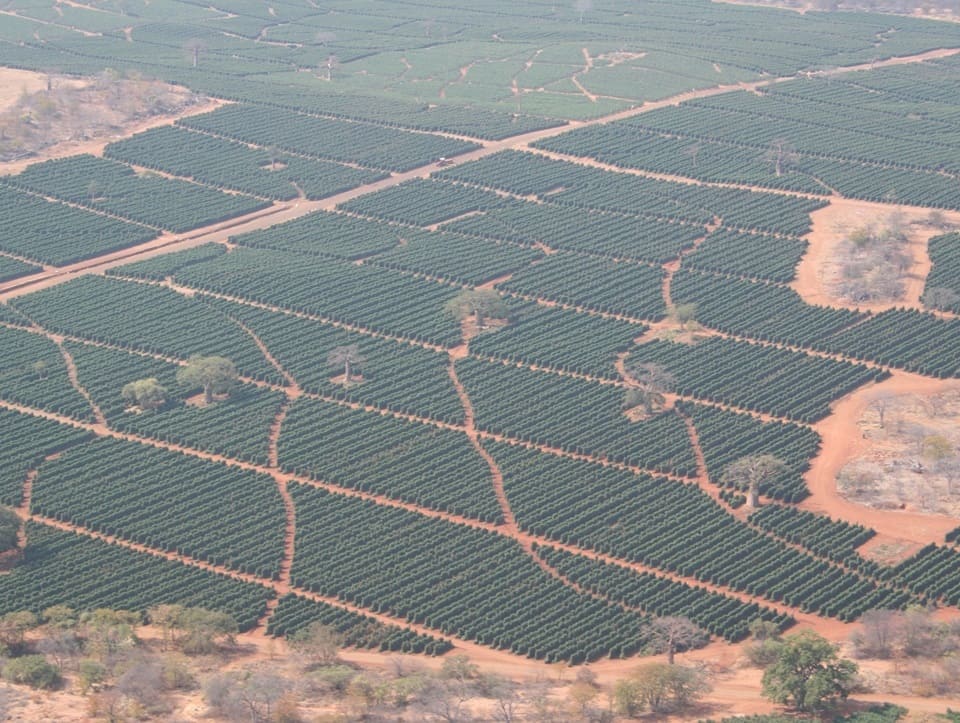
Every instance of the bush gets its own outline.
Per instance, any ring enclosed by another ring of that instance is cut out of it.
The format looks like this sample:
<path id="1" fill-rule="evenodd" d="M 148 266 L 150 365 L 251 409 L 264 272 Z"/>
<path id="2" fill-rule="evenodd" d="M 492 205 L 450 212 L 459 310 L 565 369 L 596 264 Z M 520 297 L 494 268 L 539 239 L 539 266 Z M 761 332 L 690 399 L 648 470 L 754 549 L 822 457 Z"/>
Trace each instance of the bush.
<path id="1" fill-rule="evenodd" d="M 57 667 L 47 662 L 43 655 L 27 655 L 8 661 L 3 670 L 4 679 L 12 683 L 27 685 L 34 688 L 50 690 L 59 685 L 61 678 Z"/>

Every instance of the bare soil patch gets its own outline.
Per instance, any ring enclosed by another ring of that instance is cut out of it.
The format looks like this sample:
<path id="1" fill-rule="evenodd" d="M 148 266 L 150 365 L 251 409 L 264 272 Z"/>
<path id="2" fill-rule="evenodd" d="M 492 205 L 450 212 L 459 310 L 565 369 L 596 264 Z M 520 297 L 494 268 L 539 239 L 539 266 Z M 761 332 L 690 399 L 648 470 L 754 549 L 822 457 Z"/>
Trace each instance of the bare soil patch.
<path id="1" fill-rule="evenodd" d="M 878 312 L 897 307 L 924 309 L 920 300 L 931 265 L 927 249 L 929 239 L 945 231 L 926 222 L 930 215 L 930 209 L 838 198 L 831 198 L 829 205 L 811 214 L 812 231 L 805 237 L 809 244 L 807 251 L 797 268 L 797 276 L 791 286 L 807 303 Z M 873 225 L 882 227 L 886 219 L 894 212 L 901 213 L 907 225 L 908 243 L 904 249 L 912 261 L 903 275 L 904 293 L 902 299 L 870 303 L 864 302 L 854 303 L 841 298 L 838 289 L 842 274 L 842 247 L 847 236 L 855 230 Z M 949 224 L 960 224 L 960 212 L 944 212 L 943 217 Z"/>
<path id="2" fill-rule="evenodd" d="M 958 517 L 935 513 L 924 508 L 917 492 L 904 486 L 902 500 L 895 481 L 890 489 L 898 495 L 897 508 L 879 508 L 865 505 L 838 489 L 838 477 L 847 465 L 859 459 L 881 458 L 890 451 L 866 434 L 867 429 L 860 426 L 866 414 L 868 424 L 876 423 L 875 411 L 870 409 L 878 397 L 890 395 L 894 398 L 916 396 L 922 399 L 930 399 L 945 393 L 959 393 L 960 380 L 939 380 L 896 370 L 890 378 L 879 384 L 867 385 L 832 404 L 832 414 L 814 426 L 824 441 L 823 448 L 804 477 L 812 494 L 800 507 L 852 523 L 869 526 L 888 539 L 924 544 L 943 541 L 945 533 L 960 525 Z M 911 402 L 905 409 L 923 402 Z M 906 475 L 923 476 L 907 471 Z M 943 424 L 950 424 L 945 418 Z"/>
<path id="3" fill-rule="evenodd" d="M 30 71 L 4 67 L 0 67 L 0 112 L 4 112 L 16 104 L 22 96 L 34 93 L 46 89 L 49 77 L 47 74 Z"/>

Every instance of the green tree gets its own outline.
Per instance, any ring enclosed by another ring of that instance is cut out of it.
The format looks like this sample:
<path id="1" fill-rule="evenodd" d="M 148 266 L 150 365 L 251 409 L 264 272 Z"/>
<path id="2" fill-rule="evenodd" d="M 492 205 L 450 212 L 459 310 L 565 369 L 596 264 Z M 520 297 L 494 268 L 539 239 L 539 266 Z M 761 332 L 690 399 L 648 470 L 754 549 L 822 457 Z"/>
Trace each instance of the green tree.
<path id="1" fill-rule="evenodd" d="M 134 381 L 123 386 L 121 394 L 124 401 L 130 405 L 134 405 L 144 410 L 151 410 L 163 406 L 167 400 L 167 391 L 156 378 L 151 377 Z"/>
<path id="2" fill-rule="evenodd" d="M 485 327 L 486 319 L 491 318 L 507 319 L 509 315 L 508 309 L 502 298 L 495 291 L 487 290 L 466 289 L 448 302 L 446 308 L 449 313 L 459 320 L 463 320 L 472 314 L 477 328 L 481 329 Z"/>
<path id="3" fill-rule="evenodd" d="M 327 356 L 327 364 L 332 367 L 337 368 L 343 367 L 344 372 L 344 384 L 349 384 L 353 376 L 355 367 L 361 367 L 367 362 L 357 344 L 335 347 Z"/>
<path id="4" fill-rule="evenodd" d="M 338 652 L 343 643 L 343 637 L 332 627 L 316 621 L 294 633 L 289 639 L 289 645 L 292 650 L 307 660 L 309 666 L 326 666 L 336 661 Z"/>
<path id="5" fill-rule="evenodd" d="M 0 507 L 0 551 L 4 551 L 12 549 L 17 545 L 19 533 L 21 526 L 21 519 L 14 510 L 6 507 Z"/>
<path id="6" fill-rule="evenodd" d="M 54 688 L 60 683 L 60 673 L 56 666 L 48 663 L 43 655 L 27 655 L 10 660 L 6 663 L 3 670 L 3 675 L 6 680 L 12 683 L 27 685 L 34 688 L 49 690 Z"/>
<path id="7" fill-rule="evenodd" d="M 212 403 L 214 394 L 221 394 L 228 393 L 236 382 L 238 375 L 233 362 L 226 358 L 218 356 L 206 356 L 194 355 L 189 358 L 187 364 L 178 371 L 176 377 L 178 383 L 191 388 L 202 387 L 206 404 Z"/>
<path id="8" fill-rule="evenodd" d="M 846 699 L 854 685 L 858 669 L 856 663 L 839 657 L 838 648 L 818 634 L 808 630 L 784 638 L 775 661 L 764 673 L 762 681 L 763 695 L 776 703 L 785 704 L 804 711 L 819 710 L 829 705 L 838 698 Z"/>
<path id="9" fill-rule="evenodd" d="M 49 368 L 50 366 L 48 362 L 44 360 L 38 360 L 32 364 L 32 369 L 39 380 L 43 380 L 47 378 L 49 374 Z"/>
<path id="10" fill-rule="evenodd" d="M 223 645 L 232 646 L 235 642 L 235 636 L 238 631 L 238 625 L 235 619 L 225 613 L 194 607 L 184 609 L 179 625 L 183 633 L 180 639 L 180 647 L 183 652 L 189 654 L 205 654 L 213 652 Z"/>
<path id="11" fill-rule="evenodd" d="M 676 322 L 680 324 L 682 329 L 686 330 L 688 324 L 696 319 L 697 305 L 693 302 L 675 305 L 672 309 L 672 314 Z"/>
<path id="12" fill-rule="evenodd" d="M 759 496 L 761 486 L 768 482 L 785 469 L 785 465 L 781 459 L 769 454 L 744 456 L 727 466 L 721 478 L 722 483 L 748 492 L 748 507 L 755 508 L 759 506 Z"/>

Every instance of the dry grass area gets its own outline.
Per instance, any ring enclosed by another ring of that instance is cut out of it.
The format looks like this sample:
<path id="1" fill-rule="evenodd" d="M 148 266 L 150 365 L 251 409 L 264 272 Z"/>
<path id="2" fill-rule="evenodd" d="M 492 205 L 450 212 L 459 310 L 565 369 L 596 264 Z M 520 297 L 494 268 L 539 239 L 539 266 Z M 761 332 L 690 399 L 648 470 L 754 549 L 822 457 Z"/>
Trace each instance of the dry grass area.
<path id="1" fill-rule="evenodd" d="M 81 80 L 31 73 L 21 77 L 22 71 L 2 69 L 0 75 L 0 133 L 0 169 L 6 173 L 19 172 L 25 165 L 23 161 L 84 152 L 97 152 L 103 148 L 84 146 L 91 141 L 126 135 L 155 125 L 158 118 L 168 123 L 191 110 L 212 108 L 210 101 L 182 87 L 136 77 L 122 77 L 108 70 L 93 78 Z"/>
<path id="2" fill-rule="evenodd" d="M 811 214 L 812 230 L 805 238 L 810 243 L 807 251 L 797 268 L 796 279 L 791 285 L 807 303 L 879 312 L 895 307 L 924 308 L 920 300 L 931 264 L 927 250 L 928 239 L 945 232 L 944 228 L 930 222 L 931 210 L 922 208 L 899 207 L 881 203 L 833 198 L 828 206 Z M 870 228 L 881 229 L 894 212 L 902 219 L 907 240 L 903 250 L 910 260 L 901 277 L 904 292 L 901 298 L 884 301 L 854 303 L 843 298 L 840 291 L 844 265 L 847 261 L 845 251 L 848 236 L 859 229 Z M 960 226 L 960 213 L 956 212 L 940 213 L 944 226 Z"/>
<path id="3" fill-rule="evenodd" d="M 960 516 L 960 466 L 957 455 L 960 444 L 960 385 L 953 389 L 930 395 L 911 393 L 899 395 L 877 394 L 864 412 L 857 424 L 863 438 L 868 441 L 866 448 L 840 470 L 837 479 L 838 489 L 847 499 L 879 509 L 914 509 L 919 511 Z"/>

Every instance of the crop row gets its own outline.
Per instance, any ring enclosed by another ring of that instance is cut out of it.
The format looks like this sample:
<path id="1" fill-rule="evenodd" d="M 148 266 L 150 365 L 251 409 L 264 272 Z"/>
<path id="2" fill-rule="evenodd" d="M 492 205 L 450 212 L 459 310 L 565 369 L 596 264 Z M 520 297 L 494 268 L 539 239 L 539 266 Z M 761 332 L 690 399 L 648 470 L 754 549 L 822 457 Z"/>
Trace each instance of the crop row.
<path id="1" fill-rule="evenodd" d="M 334 163 L 302 158 L 250 147 L 245 144 L 174 127 L 161 127 L 109 145 L 104 152 L 107 157 L 131 164 L 193 179 L 213 186 L 277 200 L 289 200 L 297 197 L 300 189 L 308 199 L 320 199 L 384 178 L 383 174 Z"/>
<path id="2" fill-rule="evenodd" d="M 66 451 L 61 457 L 43 464 L 34 483 L 31 511 L 159 549 L 179 553 L 265 578 L 277 574 L 283 549 L 284 510 L 276 485 L 269 476 L 125 441 L 101 439 Z"/>
<path id="3" fill-rule="evenodd" d="M 932 263 L 932 267 L 926 279 L 924 294 L 924 302 L 932 306 L 936 301 L 929 292 L 935 288 L 948 289 L 956 295 L 951 304 L 948 296 L 945 304 L 940 302 L 941 306 L 949 310 L 960 313 L 960 233 L 955 232 L 932 237 L 928 243 L 928 252 Z"/>
<path id="4" fill-rule="evenodd" d="M 536 264 L 517 272 L 508 280 L 496 285 L 502 290 L 608 313 L 655 321 L 662 319 L 667 312 L 662 293 L 663 271 L 658 268 L 631 262 L 621 262 L 570 252 L 559 252 L 544 258 Z"/>
<path id="5" fill-rule="evenodd" d="M 120 266 L 110 268 L 105 271 L 106 275 L 121 278 L 129 278 L 162 281 L 180 269 L 191 264 L 206 261 L 227 253 L 228 249 L 225 245 L 214 242 L 210 242 L 186 250 L 168 253 Z"/>
<path id="6" fill-rule="evenodd" d="M 336 496 L 306 487 L 294 487 L 293 493 L 298 512 L 296 548 L 292 577 L 295 586 L 328 595 L 489 646 L 540 659 L 582 662 L 609 655 L 630 655 L 642 647 L 644 618 L 618 606 L 578 593 L 546 574 L 515 542 L 500 535 L 354 499 Z"/>
<path id="7" fill-rule="evenodd" d="M 614 363 L 616 355 L 627 350 L 635 339 L 646 331 L 647 327 L 629 322 L 559 308 L 524 302 L 512 305 L 509 325 L 479 335 L 469 341 L 471 354 L 587 375 L 612 379 L 618 378 Z"/>
<path id="8" fill-rule="evenodd" d="M 410 229 L 413 233 L 400 233 L 401 243 L 392 249 L 372 258 L 367 262 L 378 266 L 416 273 L 422 273 L 450 280 L 460 284 L 476 286 L 522 268 L 543 257 L 542 252 L 517 245 L 451 233 L 439 232 L 425 233 Z"/>
<path id="9" fill-rule="evenodd" d="M 42 267 L 0 254 L 0 283 L 12 280 L 27 275 L 37 273 L 42 271 Z"/>
<path id="10" fill-rule="evenodd" d="M 786 506 L 768 505 L 752 513 L 748 519 L 751 523 L 771 532 L 782 539 L 801 545 L 818 555 L 840 562 L 844 562 L 857 554 L 856 549 L 874 536 L 875 531 L 866 527 L 832 519 L 809 512 Z"/>
<path id="11" fill-rule="evenodd" d="M 0 448 L 0 505 L 19 506 L 22 501 L 23 486 L 28 471 L 38 466 L 47 456 L 56 454 L 74 445 L 90 439 L 90 433 L 41 418 L 22 414 L 0 408 L 0 426 L 3 430 L 3 444 Z"/>
<path id="12" fill-rule="evenodd" d="M 547 203 L 517 203 L 499 208 L 495 214 L 482 214 L 455 221 L 444 227 L 448 230 L 527 245 L 542 243 L 552 248 L 583 252 L 622 259 L 662 263 L 677 257 L 708 232 L 703 226 L 686 223 L 668 223 L 647 217 L 626 215 L 619 213 L 604 213 Z"/>
<path id="13" fill-rule="evenodd" d="M 356 218 L 341 214 L 318 211 L 281 224 L 231 237 L 231 242 L 247 247 L 286 251 L 354 260 L 386 251 L 397 246 L 405 235 L 414 233 L 414 229 L 403 229 L 385 223 Z"/>
<path id="14" fill-rule="evenodd" d="M 570 581 L 589 591 L 656 616 L 684 616 L 705 630 L 735 643 L 747 636 L 749 625 L 758 619 L 770 622 L 783 629 L 793 622 L 791 617 L 755 603 L 745 603 L 735 598 L 647 573 L 639 573 L 602 560 L 596 560 L 549 547 L 541 547 L 536 551 L 547 563 Z"/>
<path id="15" fill-rule="evenodd" d="M 949 605 L 960 606 L 960 554 L 954 549 L 930 544 L 894 568 L 892 575 L 893 579 L 919 594 L 934 599 L 944 599 Z"/>
<path id="16" fill-rule="evenodd" d="M 158 236 L 155 230 L 59 203 L 48 201 L 22 191 L 0 186 L 0 204 L 4 209 L 4 222 L 0 232 L 0 250 L 43 263 L 55 265 L 65 265 L 148 241 Z"/>
<path id="17" fill-rule="evenodd" d="M 454 346 L 460 339 L 459 325 L 443 308 L 459 289 L 381 268 L 257 249 L 239 249 L 217 259 L 185 268 L 175 275 L 176 280 L 198 289 L 237 296 L 254 302 L 276 306 L 293 311 L 317 314 L 333 321 L 360 325 L 373 331 L 436 344 Z"/>
<path id="18" fill-rule="evenodd" d="M 663 367 L 676 378 L 676 391 L 681 394 L 812 423 L 829 414 L 829 403 L 868 382 L 883 379 L 886 374 L 863 366 L 811 356 L 805 353 L 720 338 L 710 338 L 693 345 L 657 340 L 638 346 L 629 356 L 628 363 L 652 363 Z"/>
<path id="19" fill-rule="evenodd" d="M 806 251 L 807 242 L 799 239 L 777 237 L 768 235 L 743 233 L 722 229 L 709 235 L 694 252 L 684 257 L 683 264 L 687 267 L 773 281 L 788 282 L 794 278 L 796 267 Z"/>
<path id="20" fill-rule="evenodd" d="M 115 161 L 87 155 L 80 155 L 34 164 L 20 174 L 6 179 L 7 184 L 120 216 L 135 222 L 180 233 L 266 208 L 270 203 L 243 195 L 229 194 L 196 184 L 152 174 L 139 174 L 131 167 Z"/>
<path id="21" fill-rule="evenodd" d="M 145 613 L 148 608 L 163 604 L 177 604 L 202 607 L 227 613 L 236 619 L 241 631 L 253 628 L 274 593 L 267 587 L 238 581 L 213 573 L 149 555 L 135 552 L 97 540 L 35 524 L 27 523 L 28 544 L 22 562 L 6 575 L 0 576 L 0 614 L 28 609 L 37 614 L 50 606 L 62 604 L 80 611 L 90 611 L 101 608 L 130 610 Z"/>
<path id="22" fill-rule="evenodd" d="M 820 614 L 852 620 L 870 608 L 903 606 L 909 599 L 908 595 L 814 558 L 743 524 L 704 494 L 696 485 L 657 480 L 580 461 L 542 455 L 517 447 L 499 444 L 488 446 L 503 471 L 505 491 L 521 528 L 546 537 L 715 584 Z"/>
<path id="23" fill-rule="evenodd" d="M 631 422 L 622 411 L 623 390 L 619 387 L 471 359 L 457 361 L 457 372 L 473 403 L 476 424 L 479 429 L 561 449 L 571 453 L 595 455 L 612 461 L 691 477 L 696 471 L 696 464 L 684 421 L 674 414 L 662 413 L 644 421 Z"/>
<path id="24" fill-rule="evenodd" d="M 317 602 L 295 594 L 289 594 L 282 597 L 268 622 L 267 633 L 276 636 L 290 636 L 312 624 L 318 623 L 333 628 L 341 637 L 343 647 L 377 649 L 384 652 L 420 653 L 430 655 L 441 655 L 453 648 L 449 642 L 427 635 L 418 634 L 407 628 L 382 623 L 371 617 L 351 612 L 344 609 Z"/>
<path id="25" fill-rule="evenodd" d="M 271 147 L 316 158 L 353 163 L 370 168 L 401 172 L 427 164 L 440 157 L 458 155 L 478 148 L 477 144 L 428 134 L 407 132 L 364 123 L 355 123 L 326 119 L 264 106 L 236 104 L 227 106 L 207 114 L 180 119 L 180 125 L 267 148 Z"/>
<path id="26" fill-rule="evenodd" d="M 418 423 L 341 407 L 313 400 L 297 400 L 290 409 L 283 426 L 278 448 L 280 465 L 285 470 L 346 487 L 388 496 L 405 502 L 497 523 L 503 520 L 493 490 L 490 470 L 462 433 Z"/>
<path id="27" fill-rule="evenodd" d="M 505 204 L 504 199 L 494 193 L 469 186 L 452 184 L 420 179 L 415 179 L 382 191 L 357 198 L 338 206 L 344 211 L 395 222 L 425 227 L 470 214 L 491 211 Z"/>

